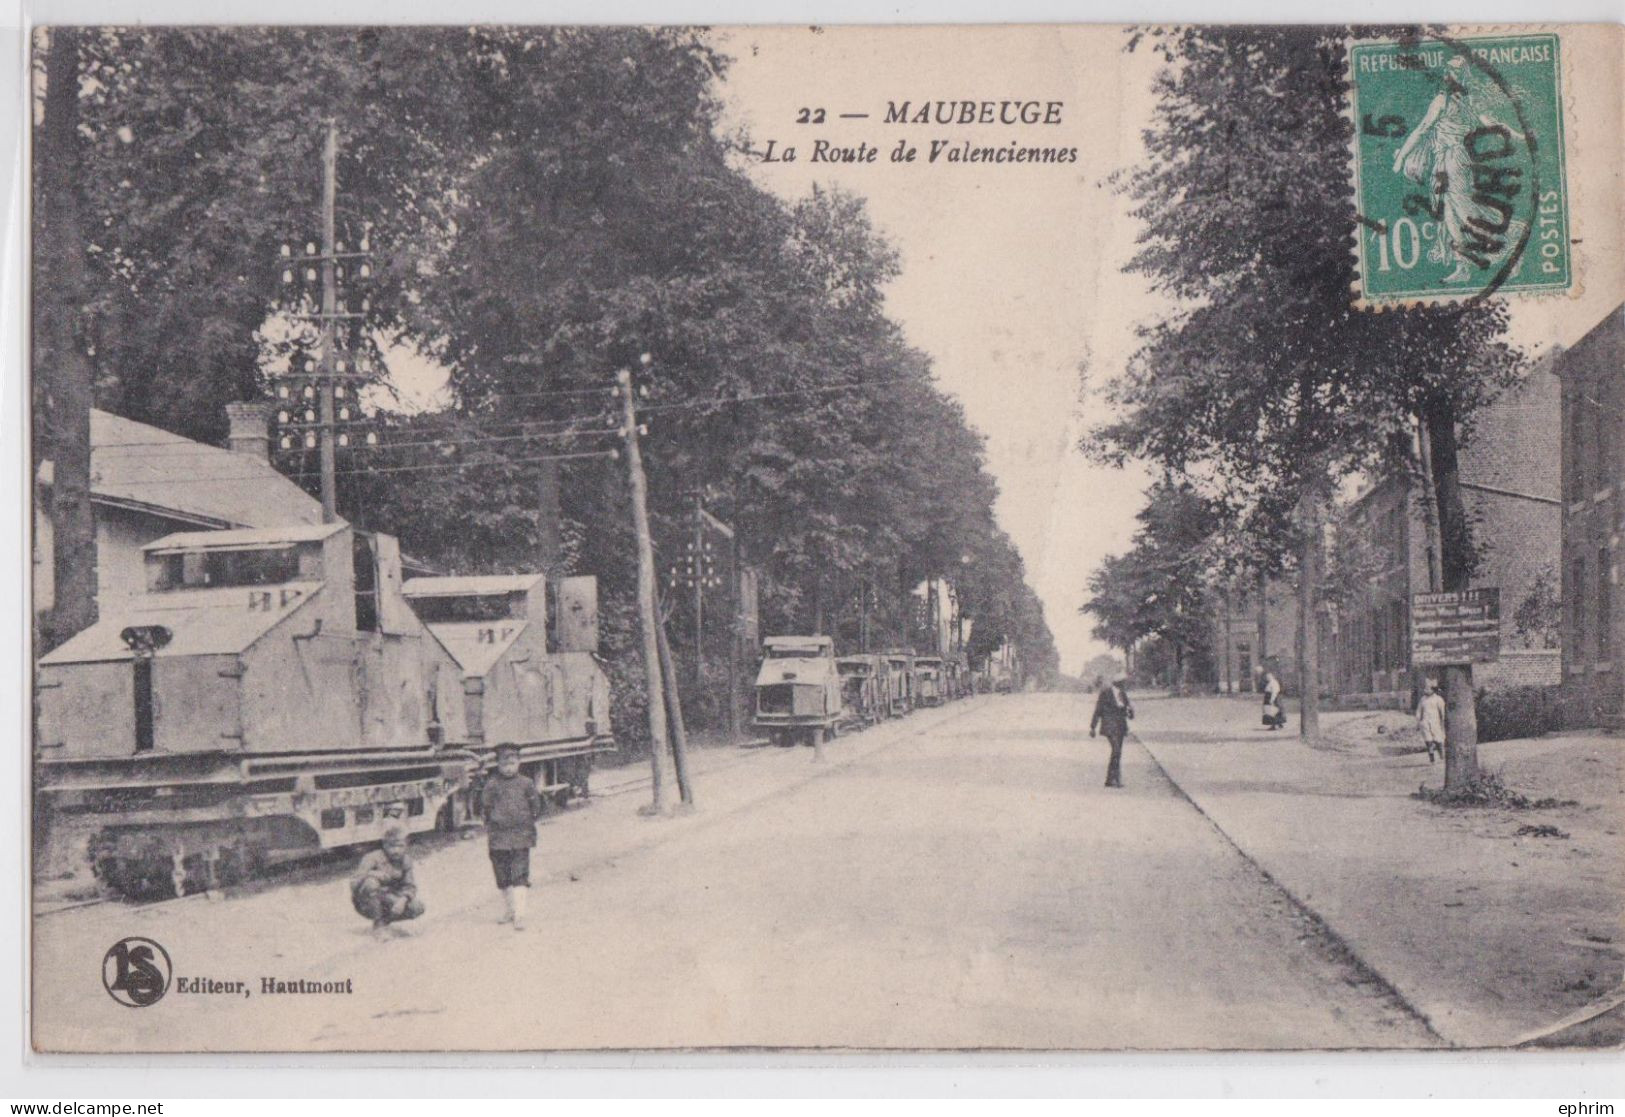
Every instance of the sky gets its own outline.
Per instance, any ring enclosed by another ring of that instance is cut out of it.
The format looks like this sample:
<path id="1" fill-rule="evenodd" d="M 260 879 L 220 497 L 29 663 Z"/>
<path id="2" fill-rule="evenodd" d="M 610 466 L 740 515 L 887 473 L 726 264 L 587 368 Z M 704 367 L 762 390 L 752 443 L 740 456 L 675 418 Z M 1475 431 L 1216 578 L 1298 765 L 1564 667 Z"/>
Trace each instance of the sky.
<path id="1" fill-rule="evenodd" d="M 1092 620 L 1080 613 L 1089 574 L 1104 557 L 1128 548 L 1149 473 L 1094 465 L 1077 448 L 1084 431 L 1109 416 L 1098 389 L 1122 370 L 1136 347 L 1135 328 L 1154 320 L 1169 307 L 1123 268 L 1134 252 L 1138 226 L 1110 179 L 1142 161 L 1141 133 L 1150 120 L 1157 60 L 1146 51 L 1126 53 L 1122 27 L 983 26 L 718 28 L 713 40 L 733 61 L 720 91 L 728 130 L 746 130 L 757 153 L 772 145 L 776 160 L 748 159 L 746 169 L 762 187 L 792 201 L 820 183 L 863 196 L 875 227 L 901 254 L 902 273 L 887 289 L 887 309 L 913 345 L 930 355 L 940 386 L 961 401 L 972 424 L 987 438 L 987 466 L 1000 486 L 997 517 L 1020 551 L 1068 672 L 1107 649 L 1091 636 Z M 1611 83 L 1575 81 L 1572 75 L 1615 71 L 1620 41 L 1566 29 L 1569 184 L 1575 236 L 1595 243 L 1620 243 L 1620 169 L 1605 158 L 1621 134 L 1620 101 Z M 1625 258 L 1581 251 L 1576 294 L 1513 303 L 1513 335 L 1531 354 L 1574 341 L 1621 300 Z M 1041 115 L 1059 101 L 1055 124 L 887 124 L 888 104 L 989 100 L 1037 104 Z M 1074 163 L 972 164 L 928 160 L 932 140 L 1077 149 Z M 877 147 L 875 162 L 814 161 L 815 141 L 837 148 Z M 390 362 L 420 389 L 436 378 L 406 361 Z M 889 155 L 900 140 L 920 149 L 914 162 L 893 162 Z"/>

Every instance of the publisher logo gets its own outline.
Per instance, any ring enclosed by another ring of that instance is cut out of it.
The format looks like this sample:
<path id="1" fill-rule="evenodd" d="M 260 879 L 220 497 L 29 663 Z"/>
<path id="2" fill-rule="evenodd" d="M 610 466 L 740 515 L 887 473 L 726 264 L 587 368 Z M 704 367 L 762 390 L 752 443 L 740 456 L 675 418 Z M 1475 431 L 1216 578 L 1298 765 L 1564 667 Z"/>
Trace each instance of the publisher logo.
<path id="1" fill-rule="evenodd" d="M 163 947 L 153 940 L 132 935 L 115 943 L 104 956 L 102 971 L 104 985 L 111 997 L 127 1007 L 147 1007 L 161 999 L 168 990 L 172 972 L 171 960 Z"/>

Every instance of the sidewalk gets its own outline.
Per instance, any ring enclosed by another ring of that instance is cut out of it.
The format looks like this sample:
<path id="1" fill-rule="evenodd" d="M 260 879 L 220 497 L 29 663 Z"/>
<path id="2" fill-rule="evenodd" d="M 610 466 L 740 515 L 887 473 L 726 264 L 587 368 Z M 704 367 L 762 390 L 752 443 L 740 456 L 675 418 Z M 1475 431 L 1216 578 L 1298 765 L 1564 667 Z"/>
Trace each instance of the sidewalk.
<path id="1" fill-rule="evenodd" d="M 1464 1047 L 1507 1046 L 1527 1041 L 1588 1008 L 1605 1004 L 1624 978 L 1625 852 L 1624 741 L 1599 733 L 1482 744 L 1480 766 L 1500 773 L 1508 786 L 1530 797 L 1577 801 L 1578 805 L 1525 811 L 1492 808 L 1447 810 L 1410 797 L 1419 785 L 1440 786 L 1444 765 L 1430 764 L 1402 714 L 1353 712 L 1322 715 L 1326 747 L 1308 748 L 1297 739 L 1295 715 L 1285 733 L 1263 731 L 1254 703 L 1212 698 L 1140 702 L 1137 737 L 1196 807 L 1296 900 L 1319 916 L 1359 959 L 1389 982 L 1447 1042 Z M 1573 1042 L 1619 1044 L 1622 1034 L 1615 1011 L 1610 1024 L 1561 1033 Z M 1519 827 L 1554 827 L 1564 836 L 1519 835 Z"/>

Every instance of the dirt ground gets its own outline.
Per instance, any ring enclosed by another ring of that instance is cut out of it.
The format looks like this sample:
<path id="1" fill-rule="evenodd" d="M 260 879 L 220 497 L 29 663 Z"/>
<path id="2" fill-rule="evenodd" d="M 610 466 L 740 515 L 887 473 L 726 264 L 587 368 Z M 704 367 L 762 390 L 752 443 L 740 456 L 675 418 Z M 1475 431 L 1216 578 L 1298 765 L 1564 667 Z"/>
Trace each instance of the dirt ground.
<path id="1" fill-rule="evenodd" d="M 340 867 L 308 881 L 139 908 L 104 904 L 41 917 L 35 925 L 34 1041 L 40 1049 L 62 1051 L 372 1050 L 786 1047 L 799 1048 L 1319 1048 L 1436 1046 L 1439 1038 L 1250 862 L 1167 781 L 1140 746 L 1129 742 L 1122 791 L 1103 788 L 1106 745 L 1087 738 L 1087 696 L 1024 695 L 978 697 L 839 739 L 816 765 L 810 749 L 710 750 L 697 767 L 697 811 L 683 817 L 647 820 L 636 813 L 648 793 L 632 783 L 545 822 L 534 860 L 531 924 L 523 933 L 502 925 L 482 837 L 421 852 L 418 870 L 429 912 L 402 939 L 376 944 L 350 909 Z M 249 995 L 169 994 L 147 1009 L 121 1006 L 102 988 L 101 959 L 114 942 L 134 934 L 162 943 L 178 976 L 244 982 Z M 350 993 L 264 995 L 264 977 L 350 983 Z"/>
<path id="2" fill-rule="evenodd" d="M 1278 883 L 1314 910 L 1455 1046 L 1505 1046 L 1525 1042 L 1619 989 L 1625 971 L 1625 760 L 1620 739 L 1597 731 L 1480 745 L 1480 766 L 1531 801 L 1550 800 L 1558 804 L 1540 809 L 1444 808 L 1416 799 L 1417 788 L 1442 786 L 1443 763 L 1430 763 L 1406 717 L 1392 713 L 1324 714 L 1322 747 L 1310 748 L 1297 739 L 1295 715 L 1285 734 L 1262 731 L 1252 702 L 1187 699 L 1141 702 L 1138 729 L 1150 751 L 1204 812 Z M 1569 1033 L 1574 1043 L 1619 1043 L 1601 1026 Z"/>

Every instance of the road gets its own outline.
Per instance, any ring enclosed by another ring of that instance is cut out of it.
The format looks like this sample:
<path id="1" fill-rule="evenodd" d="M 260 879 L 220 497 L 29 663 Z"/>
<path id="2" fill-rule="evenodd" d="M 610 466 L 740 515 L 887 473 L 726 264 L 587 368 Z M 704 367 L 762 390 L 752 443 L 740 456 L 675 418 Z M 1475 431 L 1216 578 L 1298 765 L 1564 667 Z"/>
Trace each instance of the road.
<path id="1" fill-rule="evenodd" d="M 36 1045 L 48 1050 L 374 1050 L 728 1047 L 1082 1049 L 1411 1047 L 1439 1042 L 1379 983 L 1367 976 L 1178 792 L 1132 739 L 1125 754 L 1124 790 L 1103 788 L 1105 744 L 1087 739 L 1087 696 L 983 696 L 839 739 L 818 765 L 809 749 L 760 748 L 708 754 L 697 766 L 698 810 L 685 817 L 646 820 L 635 813 L 647 791 L 627 790 L 548 820 L 536 854 L 531 926 L 522 933 L 495 923 L 500 908 L 480 839 L 423 853 L 418 870 L 430 912 L 404 938 L 375 944 L 350 910 L 341 876 L 136 909 L 110 904 L 47 916 L 36 924 L 36 969 L 56 978 L 35 994 Z M 251 996 L 170 993 L 152 1007 L 131 1010 L 107 996 L 99 968 L 104 951 L 123 935 L 142 935 L 163 943 L 178 975 L 248 983 Z M 349 982 L 353 993 L 269 996 L 256 992 L 263 977 Z M 1142 727 L 1157 715 L 1144 703 Z"/>

